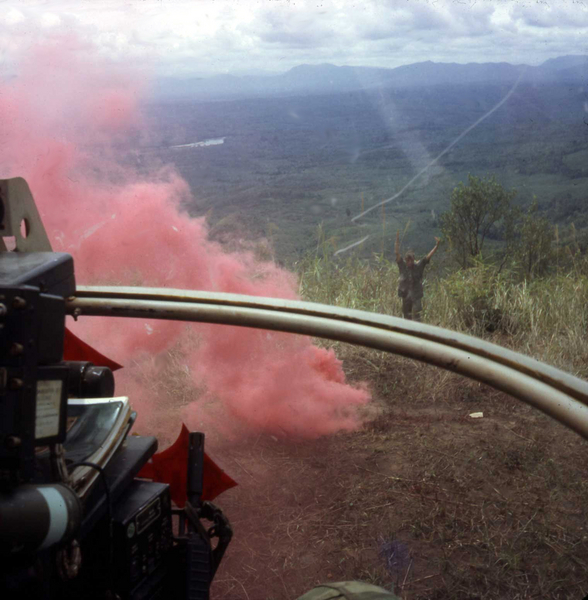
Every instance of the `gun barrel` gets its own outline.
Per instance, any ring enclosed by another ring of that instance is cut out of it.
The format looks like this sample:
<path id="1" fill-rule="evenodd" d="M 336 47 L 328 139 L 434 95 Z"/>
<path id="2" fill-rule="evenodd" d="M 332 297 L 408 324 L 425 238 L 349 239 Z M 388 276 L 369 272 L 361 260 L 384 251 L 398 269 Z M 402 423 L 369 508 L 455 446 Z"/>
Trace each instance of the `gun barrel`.
<path id="1" fill-rule="evenodd" d="M 69 540 L 79 528 L 82 520 L 82 508 L 79 498 L 71 488 L 61 484 L 52 485 L 21 485 L 8 492 L 0 493 L 0 555 L 11 556 L 18 554 L 31 554 L 37 551 L 44 550 L 58 543 Z"/>

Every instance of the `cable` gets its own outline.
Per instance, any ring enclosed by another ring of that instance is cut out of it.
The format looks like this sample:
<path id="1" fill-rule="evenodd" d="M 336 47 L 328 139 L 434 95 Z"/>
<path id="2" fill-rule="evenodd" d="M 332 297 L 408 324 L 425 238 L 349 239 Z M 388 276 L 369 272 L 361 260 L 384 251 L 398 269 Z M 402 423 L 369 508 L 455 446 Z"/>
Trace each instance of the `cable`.
<path id="1" fill-rule="evenodd" d="M 107 512 L 109 527 L 109 576 L 108 574 L 109 584 L 112 584 L 112 578 L 114 571 L 114 555 L 113 518 L 113 509 L 110 488 L 103 467 L 88 461 L 80 461 L 68 466 L 71 470 L 79 466 L 84 466 L 95 469 L 99 474 L 105 491 L 107 506 Z"/>

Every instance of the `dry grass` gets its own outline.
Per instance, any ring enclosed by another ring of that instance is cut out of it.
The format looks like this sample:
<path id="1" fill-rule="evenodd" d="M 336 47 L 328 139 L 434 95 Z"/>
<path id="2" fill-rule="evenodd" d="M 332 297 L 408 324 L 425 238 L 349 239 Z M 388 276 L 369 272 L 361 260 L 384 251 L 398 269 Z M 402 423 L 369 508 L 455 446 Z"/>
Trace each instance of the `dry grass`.
<path id="1" fill-rule="evenodd" d="M 217 597 L 227 600 L 250 598 L 273 600 L 294 598 L 320 581 L 360 579 L 393 589 L 406 600 L 493 598 L 583 598 L 588 592 L 588 513 L 584 507 L 588 489 L 587 444 L 573 433 L 525 405 L 483 385 L 413 361 L 355 347 L 334 344 L 350 380 L 368 380 L 381 411 L 361 432 L 298 443 L 261 437 L 239 448 L 218 449 L 241 485 L 221 499 L 223 506 L 235 522 L 236 539 L 215 588 Z M 588 281 L 584 267 L 531 282 L 482 264 L 471 270 L 428 281 L 426 321 L 488 338 L 586 377 L 587 373 Z M 335 263 L 326 252 L 301 265 L 301 289 L 306 299 L 398 315 L 397 267 L 381 258 L 370 264 L 352 259 Z M 483 411 L 483 419 L 472 419 L 468 414 Z"/>
<path id="2" fill-rule="evenodd" d="M 583 503 L 588 489 L 588 471 L 583 455 L 587 445 L 574 434 L 527 407 L 486 387 L 463 381 L 451 374 L 439 382 L 436 369 L 370 353 L 371 375 L 378 401 L 386 403 L 386 410 L 362 431 L 314 441 L 296 442 L 260 436 L 236 448 L 217 449 L 225 467 L 239 480 L 240 486 L 224 495 L 219 501 L 234 522 L 236 538 L 216 585 L 216 597 L 225 599 L 256 598 L 283 600 L 294 598 L 320 581 L 358 579 L 395 589 L 404 599 L 447 598 L 582 598 L 588 590 L 588 521 Z M 469 418 L 473 411 L 484 411 L 484 419 Z"/>
<path id="3" fill-rule="evenodd" d="M 226 443 L 215 440 L 208 451 L 240 484 L 217 499 L 234 526 L 235 537 L 214 583 L 213 596 L 220 600 L 291 600 L 321 582 L 358 578 L 394 590 L 405 600 L 583 598 L 588 592 L 588 511 L 584 510 L 588 489 L 587 444 L 580 437 L 521 403 L 483 385 L 414 361 L 360 348 L 333 343 L 351 381 L 369 381 L 379 413 L 360 431 L 314 440 L 295 440 L 254 433 Z M 428 281 L 426 318 L 429 322 L 488 338 L 580 374 L 587 376 L 588 277 L 580 271 L 557 274 L 529 283 L 481 264 L 475 269 Z M 325 255 L 302 264 L 301 288 L 307 299 L 399 315 L 396 266 L 380 258 L 373 264 L 352 260 L 335 264 Z M 197 392 L 183 370 L 180 347 L 166 358 L 161 379 L 152 383 L 172 419 Z M 470 413 L 483 411 L 483 419 L 471 419 Z M 153 365 L 144 364 L 146 379 Z"/>
<path id="4" fill-rule="evenodd" d="M 492 340 L 581 376 L 588 376 L 588 348 L 585 343 L 588 333 L 588 256 L 568 263 L 566 270 L 556 269 L 548 276 L 531 280 L 524 279 L 515 265 L 505 269 L 481 261 L 473 268 L 442 274 L 441 269 L 434 262 L 426 271 L 424 311 L 423 320 L 428 323 Z M 311 257 L 300 264 L 300 289 L 303 296 L 312 301 L 400 316 L 401 312 L 400 300 L 397 295 L 398 271 L 396 264 L 380 256 L 371 263 L 354 258 L 337 261 L 327 254 Z"/>

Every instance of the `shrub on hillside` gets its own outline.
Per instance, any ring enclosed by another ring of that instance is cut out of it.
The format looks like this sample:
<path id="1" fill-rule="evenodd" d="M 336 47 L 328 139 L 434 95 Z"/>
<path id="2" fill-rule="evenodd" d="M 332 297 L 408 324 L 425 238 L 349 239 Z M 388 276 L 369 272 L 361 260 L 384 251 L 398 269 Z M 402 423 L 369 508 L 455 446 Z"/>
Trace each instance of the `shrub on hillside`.
<path id="1" fill-rule="evenodd" d="M 437 280 L 430 291 L 427 304 L 430 309 L 427 314 L 446 327 L 469 332 L 475 335 L 482 335 L 495 332 L 512 334 L 516 331 L 518 324 L 509 301 L 514 284 L 512 271 L 500 269 L 477 258 L 471 268 L 454 271 L 441 280 Z"/>

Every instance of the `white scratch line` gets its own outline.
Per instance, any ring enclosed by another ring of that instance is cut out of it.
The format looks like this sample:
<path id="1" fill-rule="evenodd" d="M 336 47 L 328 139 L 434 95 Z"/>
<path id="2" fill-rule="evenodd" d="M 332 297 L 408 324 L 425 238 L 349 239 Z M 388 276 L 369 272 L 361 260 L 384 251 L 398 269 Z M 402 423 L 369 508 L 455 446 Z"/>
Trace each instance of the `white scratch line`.
<path id="1" fill-rule="evenodd" d="M 353 243 L 346 247 L 338 250 L 334 253 L 334 256 L 338 255 L 351 249 L 354 247 L 359 245 L 366 241 L 370 236 L 370 235 L 365 236 L 365 237 L 358 241 Z"/>
<path id="2" fill-rule="evenodd" d="M 519 77 L 505 97 L 484 115 L 471 125 L 464 131 L 444 150 L 426 166 L 411 179 L 402 189 L 393 196 L 369 208 L 352 218 L 351 221 L 354 222 L 367 214 L 383 205 L 396 199 L 418 178 L 433 165 L 462 139 L 466 135 L 473 129 L 502 106 L 515 91 L 520 81 L 524 71 L 521 71 Z"/>

